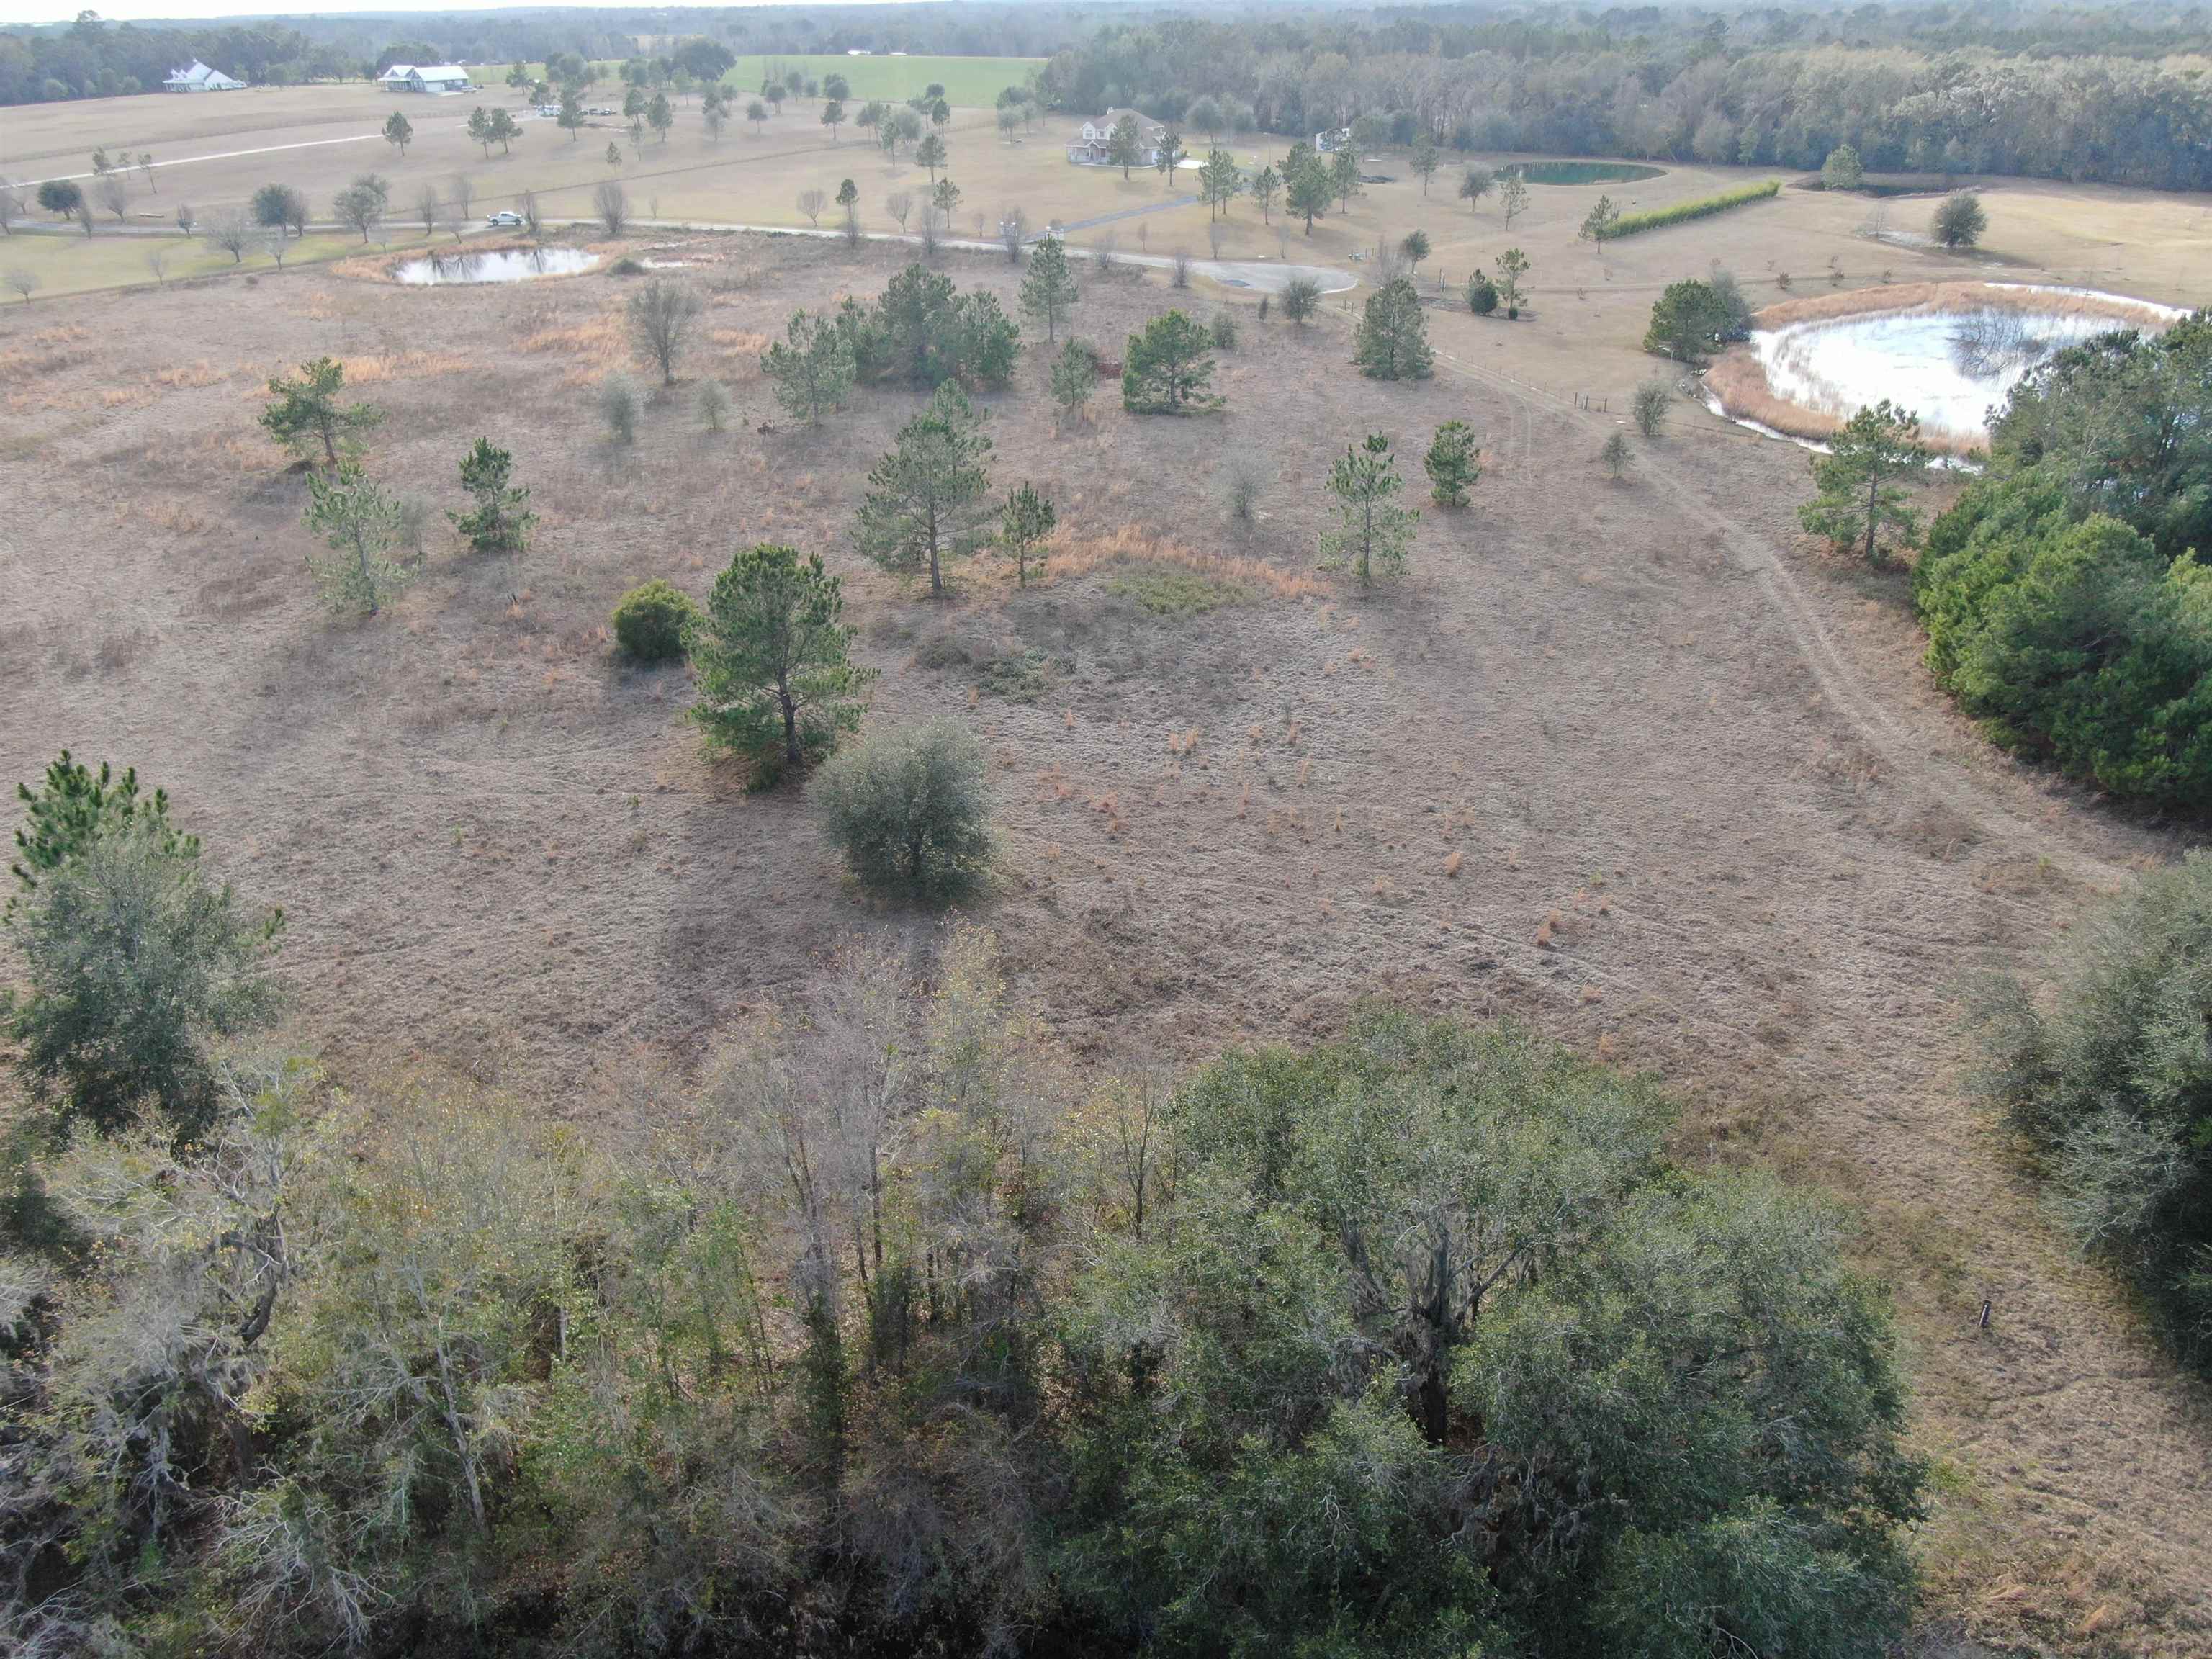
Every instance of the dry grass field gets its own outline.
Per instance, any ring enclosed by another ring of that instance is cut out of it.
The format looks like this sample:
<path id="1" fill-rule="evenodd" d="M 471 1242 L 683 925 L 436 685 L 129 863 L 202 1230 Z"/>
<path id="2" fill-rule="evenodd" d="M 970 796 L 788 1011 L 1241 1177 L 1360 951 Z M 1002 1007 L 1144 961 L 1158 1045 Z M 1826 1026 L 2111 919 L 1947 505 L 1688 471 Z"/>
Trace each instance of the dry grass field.
<path id="1" fill-rule="evenodd" d="M 1229 295 L 1170 295 L 1160 274 L 1088 282 L 1076 327 L 1109 347 L 1168 303 L 1239 307 L 1243 337 L 1217 376 L 1226 411 L 1187 421 L 1125 416 L 1105 386 L 1088 424 L 1055 434 L 1036 353 L 991 405 L 996 486 L 1033 479 L 1058 499 L 1063 538 L 1041 586 L 976 563 L 935 606 L 858 561 L 849 535 L 867 469 L 919 398 L 876 388 L 817 430 L 793 427 L 772 403 L 756 354 L 795 307 L 880 290 L 899 252 L 759 235 L 639 234 L 710 300 L 702 346 L 626 451 L 606 444 L 587 394 L 626 360 L 621 280 L 600 274 L 501 289 L 409 289 L 318 267 L 9 306 L 0 318 L 3 778 L 31 778 L 58 748 L 137 764 L 252 899 L 284 904 L 299 1025 L 345 1067 L 423 1057 L 493 1072 L 580 1123 L 641 1110 L 640 1076 L 690 1065 L 714 1031 L 800 982 L 844 928 L 916 925 L 854 895 L 791 787 L 760 795 L 700 753 L 684 672 L 623 666 L 604 624 L 618 593 L 652 575 L 700 592 L 736 547 L 768 538 L 822 551 L 845 580 L 881 723 L 945 713 L 970 722 L 993 755 L 1003 863 L 977 913 L 998 930 L 1024 997 L 1097 1066 L 1196 1060 L 1234 1042 L 1317 1036 L 1375 991 L 1443 1011 L 1516 1014 L 1590 1052 L 1657 1073 L 1692 1100 L 1686 1154 L 1768 1161 L 1864 1207 L 1866 1260 L 1896 1287 L 1941 1501 L 1925 1531 L 1929 1632 L 2072 1654 L 2200 1655 L 2212 1646 L 2212 1401 L 2161 1358 L 2114 1285 L 2071 1259 L 1960 1085 L 1960 987 L 1972 970 L 2021 965 L 2094 899 L 2180 845 L 1991 751 L 1929 684 L 1899 582 L 1829 564 L 1796 534 L 1805 457 L 1682 406 L 1616 484 L 1596 459 L 1630 388 L 1652 368 L 1635 349 L 1653 294 L 1717 258 L 1776 292 L 2004 270 L 2184 301 L 2206 249 L 2202 203 L 2017 184 L 1990 191 L 1990 252 L 1960 261 L 1867 239 L 1868 205 L 1804 192 L 1597 251 L 1573 238 L 1595 188 L 1540 189 L 1512 232 L 1401 173 L 1290 250 L 1326 264 L 1424 224 L 1439 246 L 1422 280 L 1528 248 L 1537 301 L 1519 325 L 1432 309 L 1433 381 L 1380 386 L 1352 374 L 1341 314 L 1301 331 Z M 525 556 L 478 561 L 434 538 L 425 576 L 372 623 L 326 622 L 302 570 L 304 484 L 253 424 L 269 374 L 325 352 L 387 413 L 370 465 L 391 485 L 453 506 L 458 457 L 479 433 L 510 447 L 543 523 Z M 1407 580 L 1367 601 L 1313 567 L 1327 465 L 1358 434 L 1392 434 L 1412 480 L 1431 428 L 1455 416 L 1477 428 L 1486 472 L 1467 511 L 1426 510 Z M 864 204 L 895 182 L 872 151 L 829 149 L 797 106 L 767 138 L 679 137 L 625 177 L 666 216 L 767 217 L 806 182 L 865 167 Z M 963 115 L 954 154 L 968 204 L 1073 219 L 1160 199 L 1162 181 L 1067 169 L 1045 134 L 1013 149 Z M 583 195 L 604 136 L 570 146 L 539 125 L 489 180 Z M 1122 249 L 1205 248 L 1203 208 L 1120 223 Z M 1705 192 L 1740 176 L 1686 167 L 1611 194 L 1638 207 Z M 408 106 L 422 133 L 401 179 L 462 165 L 443 127 Z M 710 375 L 734 394 L 730 430 L 702 431 L 690 395 Z M 978 254 L 947 268 L 1012 302 L 1016 272 Z M 1249 526 L 1224 506 L 1235 466 L 1264 486 Z M 1279 252 L 1240 204 L 1231 257 Z M 355 151 L 301 150 L 342 179 Z M 301 106 L 263 132 L 313 131 Z"/>

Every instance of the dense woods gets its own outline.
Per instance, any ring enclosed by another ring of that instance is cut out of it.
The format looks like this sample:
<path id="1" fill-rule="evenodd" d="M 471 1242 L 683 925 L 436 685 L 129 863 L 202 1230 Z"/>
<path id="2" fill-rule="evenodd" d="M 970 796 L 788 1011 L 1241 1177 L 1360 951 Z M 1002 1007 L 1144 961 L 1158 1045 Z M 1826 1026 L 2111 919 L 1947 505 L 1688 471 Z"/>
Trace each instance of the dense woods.
<path id="1" fill-rule="evenodd" d="M 579 1128 L 452 1074 L 341 1080 L 267 1043 L 281 994 L 265 941 L 156 796 L 64 758 L 33 793 L 7 922 L 30 968 L 22 995 L 0 1007 L 20 1056 L 0 1170 L 0 1643 L 24 1653 L 891 1653 L 1469 1655 L 1716 1651 L 1872 1656 L 1903 1625 L 1923 1468 L 1899 1443 L 1905 1407 L 1885 1298 L 1847 1265 L 1844 1217 L 1761 1176 L 1690 1173 L 1668 1160 L 1668 1097 L 1530 1035 L 1369 1011 L 1332 1047 L 1234 1054 L 1189 1081 L 1082 1074 L 1009 990 L 992 934 L 973 926 L 845 940 L 811 988 L 726 1032 L 697 1073 L 641 1081 L 640 1117 Z"/>

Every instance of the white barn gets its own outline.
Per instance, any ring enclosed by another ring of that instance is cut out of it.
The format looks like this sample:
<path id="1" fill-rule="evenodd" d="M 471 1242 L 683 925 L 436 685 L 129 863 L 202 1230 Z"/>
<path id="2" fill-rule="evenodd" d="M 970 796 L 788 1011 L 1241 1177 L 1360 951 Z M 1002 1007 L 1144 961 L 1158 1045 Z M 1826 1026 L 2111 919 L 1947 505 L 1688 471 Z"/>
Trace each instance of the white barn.
<path id="1" fill-rule="evenodd" d="M 189 66 L 173 70 L 164 81 L 164 90 L 178 93 L 200 93 L 245 89 L 245 82 L 228 76 L 196 59 Z"/>
<path id="2" fill-rule="evenodd" d="M 471 91 L 473 83 L 465 69 L 457 65 L 422 65 L 393 64 L 378 77 L 377 84 L 386 90 L 437 95 Z"/>

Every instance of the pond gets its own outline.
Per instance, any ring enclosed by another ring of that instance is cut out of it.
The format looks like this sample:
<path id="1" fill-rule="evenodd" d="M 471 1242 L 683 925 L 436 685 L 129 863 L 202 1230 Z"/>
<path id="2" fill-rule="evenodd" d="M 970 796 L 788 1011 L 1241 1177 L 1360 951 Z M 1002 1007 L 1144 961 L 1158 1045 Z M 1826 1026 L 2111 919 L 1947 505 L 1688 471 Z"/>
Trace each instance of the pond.
<path id="1" fill-rule="evenodd" d="M 409 260 L 392 269 L 393 280 L 407 285 L 434 285 L 517 283 L 541 276 L 574 274 L 593 269 L 599 264 L 599 255 L 565 247 L 437 254 Z"/>
<path id="2" fill-rule="evenodd" d="M 1571 185 L 1636 181 L 1663 176 L 1666 168 L 1637 164 L 1579 161 L 1558 161 L 1516 163 L 1500 171 L 1519 174 L 1526 183 L 1550 185 Z"/>
<path id="3" fill-rule="evenodd" d="M 2048 306 L 1969 305 L 1870 313 L 1798 322 L 1753 331 L 1750 341 L 1771 397 L 1798 408 L 1843 418 L 1884 398 L 1917 416 L 1925 434 L 1970 446 L 1986 441 L 1990 411 L 2002 408 L 2012 387 L 2032 369 L 2066 346 L 2124 325 L 2160 328 L 2171 317 L 2164 307 L 2142 307 L 2139 316 L 2118 315 L 2116 296 L 2096 295 L 2100 308 L 2082 308 L 2053 289 Z"/>

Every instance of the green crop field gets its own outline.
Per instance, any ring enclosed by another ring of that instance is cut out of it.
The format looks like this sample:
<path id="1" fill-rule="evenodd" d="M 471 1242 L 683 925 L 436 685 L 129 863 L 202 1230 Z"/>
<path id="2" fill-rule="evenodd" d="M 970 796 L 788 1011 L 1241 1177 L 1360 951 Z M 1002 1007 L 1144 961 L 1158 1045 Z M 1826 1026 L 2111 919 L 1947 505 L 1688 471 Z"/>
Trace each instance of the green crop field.
<path id="1" fill-rule="evenodd" d="M 1004 87 L 1021 84 L 1029 70 L 1046 61 L 1040 58 L 975 57 L 794 55 L 740 56 L 724 81 L 740 92 L 757 92 L 769 75 L 823 77 L 832 73 L 844 76 L 855 100 L 882 99 L 901 100 L 920 95 L 929 83 L 942 83 L 949 103 L 957 106 L 990 107 Z"/>

